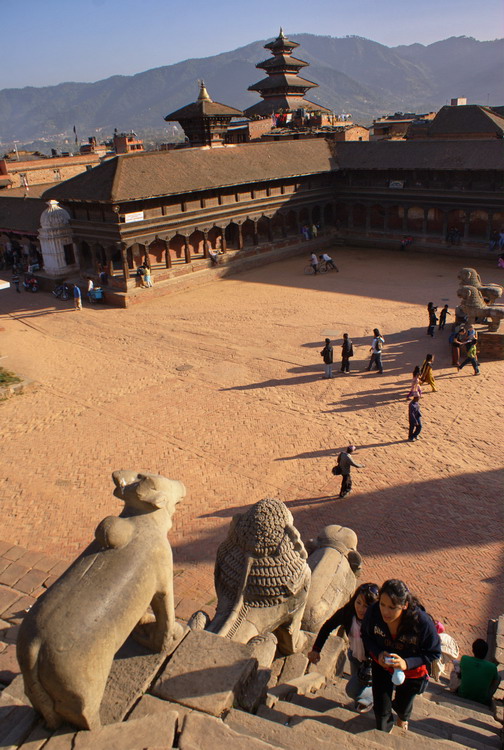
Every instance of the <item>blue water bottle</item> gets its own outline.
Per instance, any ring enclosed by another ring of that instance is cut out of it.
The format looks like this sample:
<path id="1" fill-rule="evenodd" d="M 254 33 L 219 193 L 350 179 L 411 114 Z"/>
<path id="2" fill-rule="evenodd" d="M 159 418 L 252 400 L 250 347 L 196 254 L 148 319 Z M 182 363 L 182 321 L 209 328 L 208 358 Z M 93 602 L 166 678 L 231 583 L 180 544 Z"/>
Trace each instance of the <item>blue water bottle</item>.
<path id="1" fill-rule="evenodd" d="M 392 681 L 394 685 L 398 686 L 402 684 L 405 680 L 405 674 L 403 670 L 399 669 L 394 669 L 394 671 L 392 677 Z"/>

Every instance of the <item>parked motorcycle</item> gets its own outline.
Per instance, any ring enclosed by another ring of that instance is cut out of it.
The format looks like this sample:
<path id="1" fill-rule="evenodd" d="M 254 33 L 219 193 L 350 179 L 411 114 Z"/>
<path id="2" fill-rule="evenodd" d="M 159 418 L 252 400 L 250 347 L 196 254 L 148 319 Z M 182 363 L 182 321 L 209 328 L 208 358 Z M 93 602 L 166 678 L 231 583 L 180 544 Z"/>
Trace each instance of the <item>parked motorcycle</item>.
<path id="1" fill-rule="evenodd" d="M 64 282 L 55 288 L 52 292 L 54 296 L 64 301 L 68 300 L 70 297 L 70 287 Z"/>
<path id="2" fill-rule="evenodd" d="M 24 278 L 23 285 L 25 291 L 35 293 L 39 290 L 39 285 L 37 279 L 33 276 L 27 273 Z"/>

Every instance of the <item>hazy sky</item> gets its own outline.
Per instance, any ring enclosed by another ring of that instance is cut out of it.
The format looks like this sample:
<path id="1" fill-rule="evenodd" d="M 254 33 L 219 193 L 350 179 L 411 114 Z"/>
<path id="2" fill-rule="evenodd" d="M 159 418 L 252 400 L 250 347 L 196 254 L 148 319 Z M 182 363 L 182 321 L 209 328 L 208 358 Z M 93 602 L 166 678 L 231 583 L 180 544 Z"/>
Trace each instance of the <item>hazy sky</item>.
<path id="1" fill-rule="evenodd" d="M 504 5 L 501 0 L 374 0 L 360 0 L 355 4 L 333 0 L 286 0 L 276 3 L 269 0 L 246 2 L 242 0 L 0 0 L 0 28 L 2 32 L 0 75 L 0 89 L 50 85 L 66 81 L 94 81 L 117 74 L 131 74 L 194 57 L 204 57 L 237 48 L 251 42 L 276 36 L 281 25 L 290 37 L 303 32 L 335 36 L 358 35 L 391 46 L 417 42 L 428 44 L 452 36 L 472 36 L 481 41 L 504 37 Z"/>

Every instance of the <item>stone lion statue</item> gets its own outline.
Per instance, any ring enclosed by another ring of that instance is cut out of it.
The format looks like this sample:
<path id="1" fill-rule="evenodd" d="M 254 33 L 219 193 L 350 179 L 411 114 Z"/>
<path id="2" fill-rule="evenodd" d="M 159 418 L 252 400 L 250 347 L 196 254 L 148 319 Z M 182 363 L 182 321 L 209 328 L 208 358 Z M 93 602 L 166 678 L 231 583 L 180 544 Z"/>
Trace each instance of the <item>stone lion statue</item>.
<path id="1" fill-rule="evenodd" d="M 480 276 L 475 269 L 469 268 L 462 268 L 457 275 L 461 285 L 475 286 L 481 293 L 485 302 L 492 304 L 500 297 L 502 296 L 504 289 L 501 285 L 492 283 L 483 285 Z"/>
<path id="2" fill-rule="evenodd" d="M 168 650 L 180 635 L 183 628 L 175 622 L 172 553 L 167 537 L 176 507 L 186 493 L 182 482 L 146 472 L 116 471 L 112 474 L 116 488 L 113 494 L 126 504 L 119 517 L 109 516 L 98 525 L 93 542 L 27 613 L 21 625 L 17 642 L 17 655 L 23 676 L 26 694 L 35 708 L 41 712 L 49 728 L 56 729 L 64 720 L 86 730 L 100 727 L 99 709 L 114 655 L 137 625 L 141 625 L 140 641 L 155 651 Z M 150 605 L 155 616 L 147 613 Z"/>
<path id="3" fill-rule="evenodd" d="M 276 499 L 266 498 L 252 506 L 247 512 L 234 516 L 226 540 L 218 547 L 214 575 L 218 604 L 215 616 L 205 629 L 222 636 L 245 644 L 256 636 L 271 632 L 277 636 L 279 650 L 287 655 L 301 649 L 303 639 L 300 635 L 300 626 L 311 577 L 310 569 L 307 563 L 307 554 L 290 512 L 282 502 Z M 189 623 L 191 627 L 201 627 L 205 621 L 200 612 L 195 614 Z"/>
<path id="4" fill-rule="evenodd" d="M 489 330 L 494 332 L 498 330 L 501 321 L 504 317 L 504 306 L 491 306 L 485 304 L 481 291 L 474 286 L 464 285 L 458 289 L 457 294 L 462 300 L 459 307 L 467 318 L 469 323 L 473 324 L 477 319 L 481 321 L 490 318 Z"/>
<path id="5" fill-rule="evenodd" d="M 302 621 L 303 630 L 316 633 L 327 619 L 350 599 L 355 590 L 357 578 L 361 573 L 362 559 L 357 550 L 357 536 L 353 530 L 339 525 L 329 525 L 324 528 L 315 540 L 311 540 L 307 545 L 310 553 L 308 563 L 312 572 L 311 583 Z"/>

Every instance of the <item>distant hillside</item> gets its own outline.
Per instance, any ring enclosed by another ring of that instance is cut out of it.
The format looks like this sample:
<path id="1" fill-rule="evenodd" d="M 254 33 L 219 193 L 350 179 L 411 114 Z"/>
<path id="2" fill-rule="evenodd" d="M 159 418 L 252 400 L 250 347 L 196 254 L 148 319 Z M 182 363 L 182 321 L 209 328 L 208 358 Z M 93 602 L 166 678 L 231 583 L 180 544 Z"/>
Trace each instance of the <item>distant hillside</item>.
<path id="1" fill-rule="evenodd" d="M 435 111 L 452 97 L 465 96 L 469 103 L 504 105 L 504 80 L 502 74 L 504 58 L 504 39 L 482 42 L 466 37 L 453 37 L 427 46 L 416 44 L 391 48 L 360 37 L 337 38 L 305 34 L 291 35 L 301 46 L 295 53 L 311 64 L 302 74 L 320 85 L 307 97 L 339 113 L 351 113 L 356 121 L 367 124 L 375 117 L 397 111 Z M 0 91 L 0 141 L 17 140 L 25 141 L 58 133 L 70 133 L 75 124 L 82 139 L 100 128 L 109 135 L 112 130 L 162 128 L 164 115 L 194 100 L 197 93 L 197 80 L 203 78 L 212 97 L 216 100 L 241 109 L 258 101 L 258 95 L 247 91 L 247 87 L 265 75 L 254 66 L 269 56 L 261 41 L 208 58 L 191 59 L 172 65 L 149 70 L 132 76 L 115 76 L 93 83 L 68 83 L 42 88 L 5 89 Z"/>

